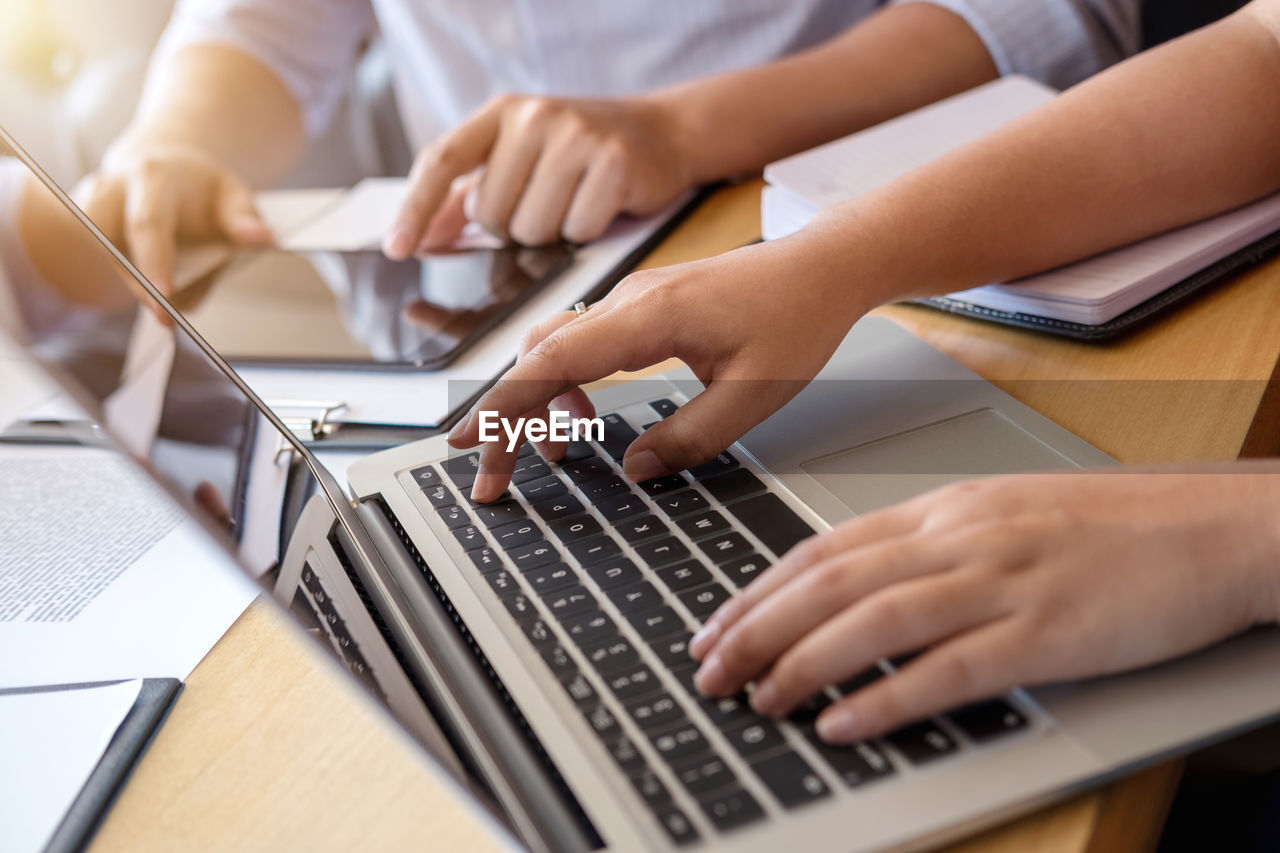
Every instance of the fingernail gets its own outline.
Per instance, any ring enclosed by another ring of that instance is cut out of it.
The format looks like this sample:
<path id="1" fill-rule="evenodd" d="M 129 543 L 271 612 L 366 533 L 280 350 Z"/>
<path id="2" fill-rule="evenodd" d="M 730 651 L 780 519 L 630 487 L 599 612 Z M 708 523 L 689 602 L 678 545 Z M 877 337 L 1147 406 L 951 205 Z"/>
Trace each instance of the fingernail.
<path id="1" fill-rule="evenodd" d="M 396 227 L 387 237 L 384 242 L 384 253 L 393 260 L 398 260 L 408 258 L 414 249 L 412 237 L 408 230 L 402 227 Z"/>
<path id="2" fill-rule="evenodd" d="M 773 682 L 767 680 L 757 685 L 750 695 L 750 705 L 758 714 L 769 716 L 773 714 L 779 699 L 779 693 Z"/>
<path id="3" fill-rule="evenodd" d="M 694 635 L 689 644 L 689 651 L 692 658 L 696 660 L 701 660 L 705 654 L 713 646 L 720 636 L 721 630 L 718 624 L 714 622 L 709 622 Z"/>
<path id="4" fill-rule="evenodd" d="M 474 410 L 456 424 L 450 432 L 447 441 L 452 444 L 459 440 L 469 430 L 471 423 L 475 416 Z"/>
<path id="5" fill-rule="evenodd" d="M 856 718 L 852 711 L 837 704 L 820 714 L 816 722 L 816 728 L 819 735 L 824 741 L 831 743 L 846 743 L 857 739 Z"/>
<path id="6" fill-rule="evenodd" d="M 723 689 L 723 684 L 725 677 L 722 663 L 718 657 L 711 657 L 698 671 L 695 675 L 695 684 L 704 695 L 711 696 L 718 695 Z"/>
<path id="7" fill-rule="evenodd" d="M 489 502 L 500 493 L 502 483 L 497 475 L 482 472 L 477 474 L 472 489 L 472 499 L 479 503 Z"/>
<path id="8" fill-rule="evenodd" d="M 642 450 L 624 457 L 624 471 L 633 481 L 639 483 L 666 475 L 671 472 L 654 451 L 650 450 Z"/>

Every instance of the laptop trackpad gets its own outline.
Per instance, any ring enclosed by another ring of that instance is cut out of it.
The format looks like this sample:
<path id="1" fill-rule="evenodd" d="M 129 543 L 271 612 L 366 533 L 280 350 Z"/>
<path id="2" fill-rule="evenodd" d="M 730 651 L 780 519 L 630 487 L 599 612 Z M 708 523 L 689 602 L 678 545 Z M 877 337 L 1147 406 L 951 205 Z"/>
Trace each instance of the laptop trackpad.
<path id="1" fill-rule="evenodd" d="M 853 512 L 864 513 L 905 500 L 939 486 L 961 480 L 1000 474 L 1078 466 L 994 409 L 984 408 L 863 444 L 859 446 L 802 463 L 800 467 Z"/>

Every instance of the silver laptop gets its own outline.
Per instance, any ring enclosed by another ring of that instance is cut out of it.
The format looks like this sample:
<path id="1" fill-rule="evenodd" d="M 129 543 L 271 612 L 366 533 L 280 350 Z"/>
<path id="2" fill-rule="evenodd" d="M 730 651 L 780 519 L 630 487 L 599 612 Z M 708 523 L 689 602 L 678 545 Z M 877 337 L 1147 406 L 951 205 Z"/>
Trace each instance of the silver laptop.
<path id="1" fill-rule="evenodd" d="M 375 453 L 351 466 L 346 492 L 317 460 L 312 448 L 270 411 L 180 315 L 170 309 L 10 141 L 0 157 L 0 206 L 12 225 L 0 237 L 0 280 L 8 307 L 0 316 L 32 356 L 94 412 L 103 426 L 255 570 L 269 568 L 278 598 L 306 618 L 362 684 L 532 850 L 865 850 L 913 848 L 937 843 L 1263 721 L 1280 711 L 1280 638 L 1257 631 L 1199 655 L 1125 676 L 992 697 L 853 747 L 829 747 L 814 736 L 813 719 L 825 704 L 893 671 L 902 660 L 885 662 L 825 691 L 789 720 L 777 723 L 755 716 L 741 699 L 708 701 L 693 691 L 686 642 L 702 620 L 797 541 L 850 517 L 955 479 L 1015 471 L 1110 464 L 1108 458 L 884 319 L 860 321 L 818 380 L 772 418 L 706 466 L 639 486 L 623 479 L 618 460 L 631 438 L 696 395 L 699 385 L 683 373 L 611 386 L 593 398 L 606 423 L 601 439 L 576 443 L 560 465 L 524 454 L 508 498 L 483 508 L 468 501 L 476 460 L 434 437 Z M 171 314 L 172 335 L 138 307 L 134 291 Z"/>

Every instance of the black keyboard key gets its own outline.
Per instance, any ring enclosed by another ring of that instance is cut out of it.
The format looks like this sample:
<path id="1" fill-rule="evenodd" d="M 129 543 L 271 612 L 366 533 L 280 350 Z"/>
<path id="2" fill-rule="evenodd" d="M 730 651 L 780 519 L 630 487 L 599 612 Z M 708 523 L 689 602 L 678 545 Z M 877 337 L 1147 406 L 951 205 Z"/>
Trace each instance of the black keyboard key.
<path id="1" fill-rule="evenodd" d="M 682 560 L 689 556 L 689 550 L 681 541 L 672 536 L 667 536 L 654 541 L 634 545 L 636 551 L 649 567 L 653 568 Z"/>
<path id="2" fill-rule="evenodd" d="M 712 561 L 719 565 L 744 556 L 753 552 L 752 547 L 743 536 L 735 531 L 731 531 L 698 542 L 699 546 Z"/>
<path id="3" fill-rule="evenodd" d="M 899 729 L 884 738 L 914 764 L 924 764 L 957 751 L 957 745 L 953 738 L 931 721 L 924 721 Z"/>
<path id="4" fill-rule="evenodd" d="M 459 490 L 469 489 L 473 484 L 479 468 L 480 454 L 476 452 L 448 458 L 440 464 Z"/>
<path id="5" fill-rule="evenodd" d="M 526 636 L 540 652 L 559 642 L 549 624 L 541 619 L 534 620 L 521 622 L 521 627 Z"/>
<path id="6" fill-rule="evenodd" d="M 490 534 L 499 546 L 509 552 L 513 549 L 539 540 L 542 535 L 540 528 L 530 520 L 521 520 L 498 527 L 492 530 Z"/>
<path id="7" fill-rule="evenodd" d="M 667 763 L 672 766 L 683 765 L 709 754 L 711 749 L 704 735 L 693 723 L 686 721 L 676 726 L 648 734 L 655 748 Z"/>
<path id="8" fill-rule="evenodd" d="M 679 632 L 688 632 L 685 624 L 670 607 L 665 606 L 657 609 L 632 614 L 628 614 L 628 619 L 645 640 L 651 643 L 655 640 Z"/>
<path id="9" fill-rule="evenodd" d="M 540 540 L 513 548 L 508 552 L 508 556 L 522 573 L 558 561 L 561 556 L 555 547 L 545 540 Z"/>
<path id="10" fill-rule="evenodd" d="M 683 666 L 675 666 L 670 668 L 670 673 L 691 697 L 701 698 L 702 694 L 698 690 L 695 683 L 695 677 L 699 666 L 691 662 Z"/>
<path id="11" fill-rule="evenodd" d="M 544 597 L 576 584 L 577 577 L 574 571 L 564 563 L 557 562 L 535 568 L 525 573 L 525 578 L 537 594 Z"/>
<path id="12" fill-rule="evenodd" d="M 642 425 L 642 431 L 647 431 L 654 426 L 655 426 L 661 421 L 654 421 Z"/>
<path id="13" fill-rule="evenodd" d="M 701 698 L 699 702 L 707 715 L 719 728 L 727 728 L 765 721 L 763 717 L 757 714 L 750 708 L 745 694 L 740 694 L 736 696 L 713 698 Z"/>
<path id="14" fill-rule="evenodd" d="M 627 483 L 617 476 L 609 476 L 600 478 L 580 486 L 580 490 L 589 503 L 594 505 L 604 500 L 626 493 L 631 493 Z"/>
<path id="15" fill-rule="evenodd" d="M 765 493 L 729 505 L 728 510 L 776 555 L 781 556 L 802 540 L 814 535 L 815 530 L 775 494 Z"/>
<path id="16" fill-rule="evenodd" d="M 946 717 L 973 741 L 983 743 L 1026 728 L 1028 724 L 1026 717 L 1009 703 L 1002 699 L 994 699 L 968 705 L 951 712 Z"/>
<path id="17" fill-rule="evenodd" d="M 567 487 L 560 478 L 553 475 L 543 477 L 525 482 L 519 485 L 518 489 L 530 503 L 535 504 L 541 501 L 567 494 Z"/>
<path id="18" fill-rule="evenodd" d="M 627 710 L 642 730 L 647 732 L 663 728 L 675 723 L 683 718 L 683 712 L 679 704 L 670 694 L 662 693 L 634 699 L 626 703 Z"/>
<path id="19" fill-rule="evenodd" d="M 518 458 L 524 458 L 536 455 L 536 448 L 530 443 L 527 442 L 522 444 L 517 453 Z"/>
<path id="20" fill-rule="evenodd" d="M 558 464 L 565 465 L 593 457 L 597 454 L 591 444 L 585 441 L 571 441 L 565 444 L 565 454 Z"/>
<path id="21" fill-rule="evenodd" d="M 824 693 L 818 693 L 807 700 L 794 710 L 788 717 L 791 722 L 800 727 L 814 725 L 817 718 L 825 708 L 832 704 L 831 699 Z"/>
<path id="22" fill-rule="evenodd" d="M 685 631 L 677 635 L 667 637 L 653 643 L 651 647 L 665 666 L 670 667 L 686 665 L 690 663 L 689 647 L 692 637 L 691 633 Z"/>
<path id="23" fill-rule="evenodd" d="M 624 702 L 649 695 L 663 688 L 658 678 L 650 668 L 642 663 L 612 674 L 605 678 L 608 687 L 620 701 Z"/>
<path id="24" fill-rule="evenodd" d="M 410 475 L 422 490 L 442 484 L 443 480 L 438 470 L 432 466 L 425 466 L 411 471 Z"/>
<path id="25" fill-rule="evenodd" d="M 650 403 L 651 408 L 662 418 L 668 417 L 678 409 L 678 405 L 669 399 L 665 398 L 661 398 Z"/>
<path id="26" fill-rule="evenodd" d="M 765 559 L 752 551 L 750 555 L 729 561 L 721 565 L 721 570 L 740 588 L 745 587 L 751 582 L 769 566 Z"/>
<path id="27" fill-rule="evenodd" d="M 606 747 L 615 761 L 624 772 L 629 776 L 634 773 L 640 773 L 647 769 L 644 758 L 632 741 L 624 736 L 613 739 L 606 743 Z"/>
<path id="28" fill-rule="evenodd" d="M 473 500 L 471 496 L 471 488 L 460 490 L 460 495 L 464 504 L 468 507 L 474 510 L 478 507 L 488 505 L 479 503 Z M 497 503 L 511 499 L 511 495 L 510 491 L 505 491 L 496 498 L 488 503 L 490 504 Z"/>
<path id="29" fill-rule="evenodd" d="M 424 489 L 423 494 L 433 508 L 438 509 L 454 503 L 455 499 L 453 495 L 445 485 L 441 484 Z"/>
<path id="30" fill-rule="evenodd" d="M 728 472 L 738 467 L 739 463 L 728 450 L 722 452 L 706 463 L 690 468 L 689 472 L 695 479 L 700 480 Z"/>
<path id="31" fill-rule="evenodd" d="M 692 794 L 699 795 L 725 788 L 738 787 L 738 780 L 726 763 L 719 757 L 712 755 L 700 760 L 694 761 L 682 766 L 676 773 L 681 784 Z"/>
<path id="32" fill-rule="evenodd" d="M 603 438 L 599 443 L 606 453 L 616 460 L 621 460 L 632 442 L 638 435 L 634 429 L 618 414 L 613 413 L 602 416 L 603 426 Z"/>
<path id="33" fill-rule="evenodd" d="M 829 788 L 819 775 L 798 755 L 791 751 L 762 759 L 753 764 L 753 769 L 778 800 L 787 808 L 792 808 L 822 799 L 830 795 Z"/>
<path id="34" fill-rule="evenodd" d="M 884 677 L 885 672 L 878 664 L 872 666 L 836 685 L 838 691 L 843 695 L 849 695 Z"/>
<path id="35" fill-rule="evenodd" d="M 651 513 L 627 519 L 615 524 L 614 528 L 628 542 L 634 544 L 669 534 L 671 530 Z"/>
<path id="36" fill-rule="evenodd" d="M 594 506 L 608 522 L 615 522 L 647 511 L 647 506 L 640 497 L 628 491 L 624 494 L 620 494 L 598 502 Z"/>
<path id="37" fill-rule="evenodd" d="M 659 777 L 646 766 L 634 772 L 630 777 L 633 784 L 640 795 L 650 806 L 663 806 L 671 801 L 670 793 Z"/>
<path id="38" fill-rule="evenodd" d="M 621 587 L 616 587 L 608 591 L 608 595 L 624 615 L 640 613 L 662 607 L 665 602 L 661 595 L 654 586 L 647 581 L 642 580 L 636 583 Z"/>
<path id="39" fill-rule="evenodd" d="M 589 565 L 607 560 L 615 559 L 621 555 L 621 550 L 615 541 L 606 535 L 598 535 L 592 537 L 567 544 L 570 551 L 583 565 Z"/>
<path id="40" fill-rule="evenodd" d="M 538 502 L 532 508 L 547 522 L 580 514 L 585 511 L 582 503 L 574 495 L 567 495 Z"/>
<path id="41" fill-rule="evenodd" d="M 603 532 L 599 523 L 589 515 L 580 515 L 554 521 L 549 524 L 553 534 L 561 540 L 567 543 L 594 536 Z"/>
<path id="42" fill-rule="evenodd" d="M 457 505 L 452 505 L 443 508 L 438 511 L 439 516 L 449 529 L 453 529 L 470 523 L 470 518 L 466 510 Z"/>
<path id="43" fill-rule="evenodd" d="M 776 725 L 771 720 L 759 719 L 725 729 L 723 733 L 735 749 L 741 754 L 748 757 L 762 754 L 786 746 L 786 742 Z"/>
<path id="44" fill-rule="evenodd" d="M 641 573 L 632 561 L 625 557 L 620 557 L 616 559 L 592 564 L 586 568 L 587 573 L 602 589 L 607 591 L 613 588 L 635 582 L 642 578 Z"/>
<path id="45" fill-rule="evenodd" d="M 712 577 L 709 571 L 700 563 L 693 560 L 689 560 L 672 565 L 664 566 L 654 571 L 671 592 L 678 592 L 710 582 Z"/>
<path id="46" fill-rule="evenodd" d="M 707 585 L 680 592 L 677 596 L 697 620 L 704 622 L 725 602 L 729 600 L 730 594 L 724 587 L 717 583 Z"/>
<path id="47" fill-rule="evenodd" d="M 680 474 L 672 474 L 642 482 L 637 485 L 647 494 L 654 497 L 676 491 L 684 488 L 689 484 Z"/>
<path id="48" fill-rule="evenodd" d="M 727 503 L 765 490 L 764 484 L 751 472 L 744 468 L 738 468 L 727 473 L 709 477 L 700 481 L 702 486 L 714 497 L 723 503 Z"/>
<path id="49" fill-rule="evenodd" d="M 563 472 L 576 484 L 580 486 L 592 480 L 605 477 L 613 474 L 613 468 L 606 462 L 598 457 L 595 457 L 563 465 Z"/>
<path id="50" fill-rule="evenodd" d="M 802 730 L 807 738 L 846 785 L 852 788 L 892 775 L 895 771 L 891 763 L 882 751 L 871 743 L 865 742 L 849 746 L 827 744 L 819 739 L 813 727 L 807 727 Z"/>
<path id="51" fill-rule="evenodd" d="M 603 739 L 613 738 L 621 734 L 617 720 L 605 706 L 597 704 L 593 707 L 584 708 L 584 715 L 597 735 Z"/>
<path id="52" fill-rule="evenodd" d="M 659 809 L 656 815 L 660 823 L 674 844 L 678 846 L 684 846 L 696 842 L 699 838 L 699 834 L 683 811 L 677 806 L 671 805 Z"/>
<path id="53" fill-rule="evenodd" d="M 592 643 L 583 644 L 582 650 L 592 667 L 602 675 L 609 675 L 636 665 L 639 661 L 639 655 L 629 641 L 618 634 Z"/>
<path id="54" fill-rule="evenodd" d="M 473 510 L 478 521 L 486 527 L 492 529 L 525 518 L 525 512 L 523 506 L 510 497 L 492 503 L 479 505 Z"/>
<path id="55" fill-rule="evenodd" d="M 538 651 L 558 679 L 566 681 L 578 675 L 579 671 L 571 655 L 563 646 L 557 644 Z"/>
<path id="56" fill-rule="evenodd" d="M 504 598 L 517 594 L 521 592 L 521 588 L 514 575 L 504 569 L 487 575 L 486 578 L 494 590 L 499 596 Z"/>
<path id="57" fill-rule="evenodd" d="M 764 817 L 763 810 L 751 795 L 744 790 L 739 789 L 719 794 L 700 803 L 704 811 L 719 830 L 726 831 L 749 824 Z"/>
<path id="58" fill-rule="evenodd" d="M 532 598 L 522 594 L 518 594 L 504 599 L 504 603 L 511 614 L 519 622 L 531 622 L 539 619 L 540 615 Z"/>
<path id="59" fill-rule="evenodd" d="M 469 555 L 480 572 L 485 573 L 503 568 L 501 560 L 496 551 L 489 547 L 484 547 L 479 549 L 469 551 Z"/>
<path id="60" fill-rule="evenodd" d="M 692 539 L 696 540 L 723 533 L 731 529 L 729 523 L 722 514 L 714 510 L 708 510 L 686 518 L 682 518 L 677 522 L 682 531 Z"/>
<path id="61" fill-rule="evenodd" d="M 579 584 L 552 593 L 545 598 L 545 602 L 554 617 L 559 621 L 563 621 L 568 617 L 594 610 L 597 603 L 593 595 Z"/>
<path id="62" fill-rule="evenodd" d="M 576 616 L 563 622 L 564 628 L 572 639 L 581 647 L 617 635 L 617 629 L 610 616 L 598 610 Z"/>
<path id="63" fill-rule="evenodd" d="M 550 467 L 539 456 L 535 455 L 523 455 L 519 457 L 511 477 L 511 483 L 517 486 L 524 483 L 546 477 L 552 474 Z"/>
<path id="64" fill-rule="evenodd" d="M 453 529 L 453 533 L 464 550 L 469 551 L 487 546 L 488 542 L 483 531 L 480 527 L 469 524 L 464 526 Z"/>
<path id="65" fill-rule="evenodd" d="M 678 518 L 704 510 L 708 507 L 708 501 L 698 492 L 691 489 L 683 489 L 675 492 L 655 496 L 654 501 L 667 515 L 673 518 Z"/>
<path id="66" fill-rule="evenodd" d="M 562 680 L 563 686 L 577 706 L 581 709 L 593 708 L 598 706 L 598 695 L 588 680 L 580 673 L 576 673 L 572 677 Z"/>

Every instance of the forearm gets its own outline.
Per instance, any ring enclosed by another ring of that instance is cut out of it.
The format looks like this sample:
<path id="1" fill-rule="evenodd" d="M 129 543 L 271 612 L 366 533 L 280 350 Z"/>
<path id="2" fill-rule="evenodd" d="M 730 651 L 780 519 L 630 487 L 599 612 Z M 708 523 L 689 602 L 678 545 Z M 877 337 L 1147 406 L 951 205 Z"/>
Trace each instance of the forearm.
<path id="1" fill-rule="evenodd" d="M 1275 24 L 1264 22 L 1258 4 L 1212 27 L 1123 64 L 1066 93 L 1049 106 L 879 190 L 821 215 L 815 223 L 839 255 L 855 258 L 881 300 L 951 291 L 1039 272 L 1243 204 L 1280 188 L 1280 57 Z"/>
<path id="2" fill-rule="evenodd" d="M 109 152 L 107 160 L 147 147 L 175 145 L 199 149 L 218 160 L 249 183 L 261 186 L 278 179 L 292 169 L 304 152 L 306 137 L 300 106 L 276 75 L 255 58 L 237 48 L 211 44 L 186 46 L 152 70 L 147 94 L 133 122 Z"/>
<path id="3" fill-rule="evenodd" d="M 763 66 L 720 75 L 662 90 L 651 95 L 673 113 L 694 175 L 703 182 L 760 169 L 770 161 L 875 124 L 995 78 L 996 68 L 980 39 L 960 17 L 937 6 L 923 3 L 887 7 L 842 35 L 810 51 Z"/>

